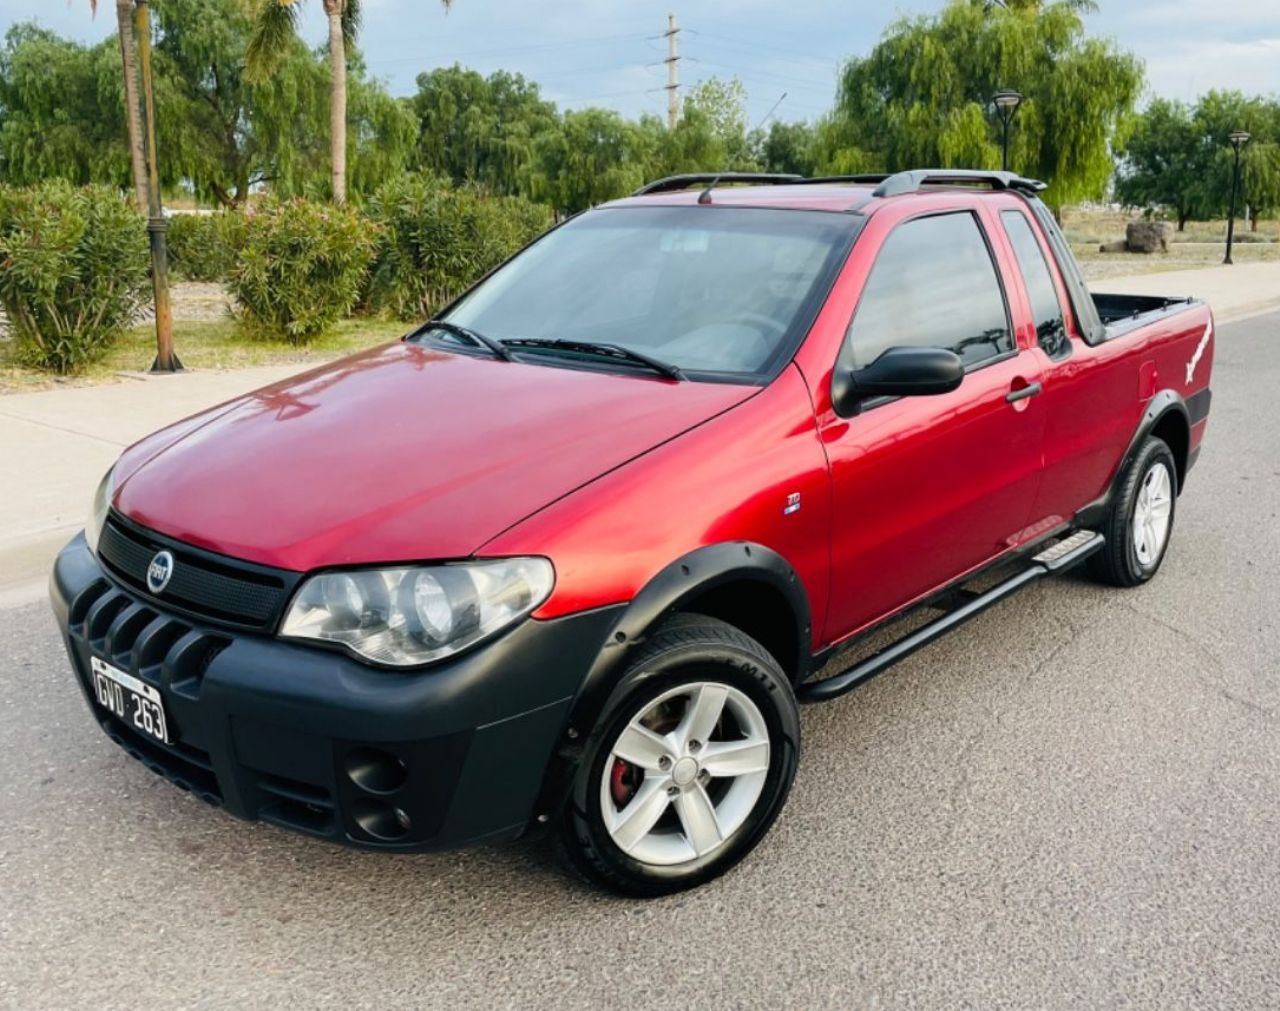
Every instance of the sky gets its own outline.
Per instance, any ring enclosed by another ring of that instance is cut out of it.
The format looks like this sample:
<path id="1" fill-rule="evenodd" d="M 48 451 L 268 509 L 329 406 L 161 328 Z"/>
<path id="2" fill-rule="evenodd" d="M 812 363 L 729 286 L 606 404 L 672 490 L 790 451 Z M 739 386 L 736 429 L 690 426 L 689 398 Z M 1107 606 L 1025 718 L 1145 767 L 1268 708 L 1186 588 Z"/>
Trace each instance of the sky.
<path id="1" fill-rule="evenodd" d="M 939 9 L 943 0 L 908 0 L 874 5 L 836 0 L 570 0 L 537 3 L 526 0 L 455 0 L 448 14 L 436 0 L 364 0 L 365 24 L 361 42 L 369 69 L 396 94 L 412 94 L 418 72 L 458 62 L 486 73 L 501 69 L 517 71 L 540 84 L 544 95 L 563 107 L 606 105 L 629 115 L 665 113 L 665 31 L 669 11 L 679 15 L 680 83 L 688 85 L 708 76 L 739 77 L 748 90 L 748 117 L 752 125 L 766 119 L 777 102 L 777 119 L 814 119 L 833 102 L 838 64 L 848 56 L 866 53 L 897 16 Z M 1112 37 L 1145 60 L 1150 94 L 1188 100 L 1211 88 L 1280 95 L 1280 0 L 1099 0 L 1100 11 L 1087 17 L 1090 33 Z M 87 0 L 0 0 L 0 29 L 31 18 L 65 35 L 92 42 L 113 32 L 115 22 L 112 0 L 100 0 L 97 19 L 90 18 Z M 326 37 L 321 0 L 304 0 L 304 34 L 317 45 Z"/>

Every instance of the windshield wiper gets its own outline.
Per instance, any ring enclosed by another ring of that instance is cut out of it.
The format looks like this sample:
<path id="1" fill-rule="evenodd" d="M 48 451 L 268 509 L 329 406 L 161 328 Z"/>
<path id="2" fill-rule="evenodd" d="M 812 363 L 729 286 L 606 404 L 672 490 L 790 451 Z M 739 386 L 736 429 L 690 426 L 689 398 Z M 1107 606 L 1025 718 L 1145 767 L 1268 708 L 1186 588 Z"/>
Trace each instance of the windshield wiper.
<path id="1" fill-rule="evenodd" d="M 438 329 L 470 341 L 473 345 L 486 349 L 496 358 L 505 361 L 512 361 L 513 357 L 511 353 L 502 342 L 472 329 L 445 320 L 432 320 L 427 323 L 425 329 Z"/>
<path id="2" fill-rule="evenodd" d="M 509 348 L 521 348 L 542 349 L 592 355 L 623 361 L 642 366 L 666 378 L 684 382 L 687 378 L 682 370 L 674 365 L 624 346 L 608 343 L 548 338 L 514 338 L 502 340 L 502 344 Z"/>

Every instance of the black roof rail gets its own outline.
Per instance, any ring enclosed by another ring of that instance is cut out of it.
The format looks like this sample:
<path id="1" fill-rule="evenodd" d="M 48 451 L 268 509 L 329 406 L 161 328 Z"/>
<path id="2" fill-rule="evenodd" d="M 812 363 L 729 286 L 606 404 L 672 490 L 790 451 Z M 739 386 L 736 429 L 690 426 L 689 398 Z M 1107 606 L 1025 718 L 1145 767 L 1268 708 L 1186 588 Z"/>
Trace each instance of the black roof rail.
<path id="1" fill-rule="evenodd" d="M 1010 172 L 1002 171 L 955 169 L 921 169 L 900 172 L 892 175 L 882 181 L 872 194 L 877 197 L 887 197 L 916 192 L 926 185 L 966 184 L 987 183 L 994 189 L 1037 193 L 1047 188 L 1047 184 L 1041 181 L 1022 177 Z"/>
<path id="2" fill-rule="evenodd" d="M 726 172 L 705 172 L 673 175 L 648 183 L 631 194 L 633 197 L 686 189 L 699 185 L 726 183 L 750 183 L 775 185 L 801 182 L 805 181 L 803 176 L 794 174 L 774 173 Z"/>
<path id="3" fill-rule="evenodd" d="M 883 183 L 890 175 L 886 173 L 861 173 L 859 174 L 816 176 L 803 178 L 799 182 L 805 184 L 856 183 L 861 184 Z"/>

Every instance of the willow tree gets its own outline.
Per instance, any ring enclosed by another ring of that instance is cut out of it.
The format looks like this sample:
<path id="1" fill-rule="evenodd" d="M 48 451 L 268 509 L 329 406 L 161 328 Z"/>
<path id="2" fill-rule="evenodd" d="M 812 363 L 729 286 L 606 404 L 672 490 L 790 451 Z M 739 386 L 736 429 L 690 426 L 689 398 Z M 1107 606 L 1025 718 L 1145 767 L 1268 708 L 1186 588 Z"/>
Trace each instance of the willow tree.
<path id="1" fill-rule="evenodd" d="M 130 171 L 128 154 L 121 140 L 125 133 L 118 50 L 113 39 L 89 46 L 59 36 L 33 23 L 20 23 L 9 29 L 0 48 L 0 178 L 5 182 L 24 185 L 60 177 L 75 185 L 101 183 L 117 187 L 126 185 Z"/>
<path id="2" fill-rule="evenodd" d="M 517 73 L 498 71 L 487 77 L 457 65 L 426 71 L 417 77 L 417 91 L 409 104 L 419 124 L 414 167 L 421 171 L 450 179 L 457 184 L 476 183 L 500 195 L 520 193 L 532 159 L 534 143 L 539 136 L 559 129 L 559 121 L 555 105 L 541 97 L 539 86 Z"/>
<path id="3" fill-rule="evenodd" d="M 358 33 L 361 15 L 360 0 L 321 0 L 328 23 L 328 48 L 330 83 L 330 151 L 332 196 L 336 203 L 345 203 L 347 192 L 347 171 L 348 47 L 352 46 Z M 288 55 L 297 36 L 299 12 L 302 0 L 257 0 L 252 33 L 247 52 L 247 69 L 251 81 L 263 82 L 269 79 Z M 443 7 L 448 10 L 454 0 L 441 0 Z"/>
<path id="4" fill-rule="evenodd" d="M 535 139 L 527 188 L 532 199 L 550 204 L 562 213 L 574 213 L 599 203 L 626 195 L 644 184 L 656 159 L 655 147 L 660 130 L 647 120 L 629 121 L 615 110 L 590 107 L 566 111 L 557 130 L 545 132 Z"/>
<path id="5" fill-rule="evenodd" d="M 982 0 L 952 0 L 940 13 L 903 18 L 892 25 L 868 57 L 851 59 L 842 70 L 836 109 L 828 135 L 854 145 L 849 152 L 827 151 L 823 160 L 830 164 L 873 162 L 890 171 L 917 167 L 994 168 L 1000 165 L 999 129 L 989 101 L 995 90 L 1012 87 L 1025 95 L 1011 134 L 1010 161 L 1012 169 L 1052 183 L 1046 197 L 1055 208 L 1071 201 L 1102 196 L 1113 171 L 1116 131 L 1132 112 L 1144 82 L 1141 62 L 1109 41 L 1087 36 L 1081 15 L 1095 8 L 1089 0 L 1013 0 L 1005 7 Z"/>

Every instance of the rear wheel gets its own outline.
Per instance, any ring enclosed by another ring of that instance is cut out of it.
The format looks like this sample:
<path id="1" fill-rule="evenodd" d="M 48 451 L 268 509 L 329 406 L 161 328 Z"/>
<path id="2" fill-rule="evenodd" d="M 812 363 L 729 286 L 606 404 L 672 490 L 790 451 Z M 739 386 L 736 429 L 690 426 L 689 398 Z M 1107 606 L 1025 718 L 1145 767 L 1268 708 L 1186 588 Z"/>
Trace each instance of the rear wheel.
<path id="1" fill-rule="evenodd" d="M 726 622 L 699 615 L 678 615 L 661 625 L 648 639 L 622 677 L 587 748 L 560 831 L 561 850 L 573 867 L 591 881 L 627 895 L 654 896 L 689 888 L 718 876 L 743 858 L 758 842 L 781 810 L 791 785 L 798 757 L 799 723 L 794 695 L 784 673 L 765 648 Z"/>
<path id="2" fill-rule="evenodd" d="M 1167 444 L 1158 438 L 1151 437 L 1146 440 L 1121 477 L 1103 532 L 1107 538 L 1105 548 L 1090 559 L 1094 574 L 1105 582 L 1124 587 L 1135 586 L 1147 581 L 1157 572 L 1166 552 L 1172 531 L 1177 493 L 1177 469 L 1173 455 Z"/>

